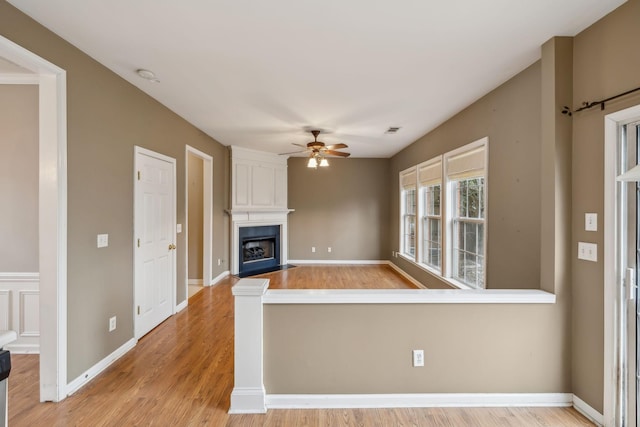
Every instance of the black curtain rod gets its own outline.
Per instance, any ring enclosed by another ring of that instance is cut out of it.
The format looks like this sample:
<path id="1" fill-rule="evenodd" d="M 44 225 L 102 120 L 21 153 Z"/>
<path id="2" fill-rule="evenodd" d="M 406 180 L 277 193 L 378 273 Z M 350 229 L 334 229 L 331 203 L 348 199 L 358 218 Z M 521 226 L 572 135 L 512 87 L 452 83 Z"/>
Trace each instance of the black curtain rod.
<path id="1" fill-rule="evenodd" d="M 640 86 L 635 88 L 611 97 L 607 98 L 603 100 L 591 102 L 583 102 L 581 107 L 575 110 L 571 110 L 568 106 L 563 106 L 562 114 L 570 116 L 574 113 L 589 109 L 597 105 L 601 105 L 601 110 L 605 110 L 605 103 L 618 98 L 622 97 L 640 90 Z"/>

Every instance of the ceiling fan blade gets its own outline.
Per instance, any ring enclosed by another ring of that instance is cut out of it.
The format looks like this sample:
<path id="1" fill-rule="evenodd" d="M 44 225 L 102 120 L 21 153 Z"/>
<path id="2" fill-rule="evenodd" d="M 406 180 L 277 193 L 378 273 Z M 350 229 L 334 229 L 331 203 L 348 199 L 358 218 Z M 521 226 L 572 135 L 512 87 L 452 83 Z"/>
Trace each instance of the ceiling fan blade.
<path id="1" fill-rule="evenodd" d="M 279 153 L 279 155 L 289 155 L 293 154 L 304 153 L 308 151 L 306 150 L 303 150 L 299 151 L 289 152 L 283 153 Z"/>
<path id="2" fill-rule="evenodd" d="M 343 143 L 339 143 L 337 144 L 331 145 L 324 147 L 328 150 L 332 150 L 348 148 L 348 145 L 347 145 Z"/>
<path id="3" fill-rule="evenodd" d="M 299 146 L 297 147 L 307 148 L 307 145 L 304 145 L 296 143 L 292 143 L 292 145 Z"/>
<path id="4" fill-rule="evenodd" d="M 337 151 L 329 150 L 323 150 L 323 153 L 329 155 L 343 157 L 349 157 L 350 155 L 350 153 L 346 153 Z"/>

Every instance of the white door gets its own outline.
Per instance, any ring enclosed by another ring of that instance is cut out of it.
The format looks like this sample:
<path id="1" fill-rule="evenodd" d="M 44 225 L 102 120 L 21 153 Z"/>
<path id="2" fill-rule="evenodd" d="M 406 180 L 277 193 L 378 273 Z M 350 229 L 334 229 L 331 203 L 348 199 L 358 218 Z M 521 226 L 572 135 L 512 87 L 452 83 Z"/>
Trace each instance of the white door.
<path id="1" fill-rule="evenodd" d="M 174 313 L 174 292 L 176 284 L 175 228 L 176 204 L 175 187 L 176 183 L 175 160 L 136 146 L 135 163 L 134 241 L 135 265 L 135 300 L 134 313 L 136 338 L 140 338 Z"/>

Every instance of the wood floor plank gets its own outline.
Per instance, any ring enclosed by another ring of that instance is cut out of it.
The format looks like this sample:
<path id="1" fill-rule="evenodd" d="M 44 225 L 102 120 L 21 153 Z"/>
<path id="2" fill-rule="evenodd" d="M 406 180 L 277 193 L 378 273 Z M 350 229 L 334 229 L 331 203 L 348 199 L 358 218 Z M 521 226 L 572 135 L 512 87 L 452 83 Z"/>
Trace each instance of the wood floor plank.
<path id="1" fill-rule="evenodd" d="M 381 426 L 454 426 L 588 426 L 593 425 L 572 408 L 426 408 L 303 410 L 271 410 L 265 415 L 228 415 L 233 381 L 233 299 L 230 288 L 238 279 L 230 276 L 214 287 L 205 288 L 189 299 L 189 307 L 173 316 L 140 340 L 134 348 L 90 383 L 60 403 L 39 403 L 38 380 L 38 355 L 12 355 L 13 370 L 9 379 L 9 423 L 11 427 L 34 426 L 237 426 L 241 427 L 290 426 Z M 412 284 L 387 266 L 306 266 L 262 276 L 268 277 L 272 288 L 289 289 L 330 287 L 339 288 L 415 288 Z"/>

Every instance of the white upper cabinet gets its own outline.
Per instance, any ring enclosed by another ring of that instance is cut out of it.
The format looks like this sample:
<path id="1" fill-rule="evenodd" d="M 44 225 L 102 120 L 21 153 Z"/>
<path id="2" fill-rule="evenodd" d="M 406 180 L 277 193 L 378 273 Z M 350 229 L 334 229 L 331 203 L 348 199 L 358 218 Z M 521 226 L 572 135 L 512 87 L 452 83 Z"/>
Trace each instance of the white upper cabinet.
<path id="1" fill-rule="evenodd" d="M 269 210 L 287 210 L 287 157 L 269 153 L 232 146 L 231 151 L 232 175 L 232 206 L 232 210 L 250 211 Z"/>

